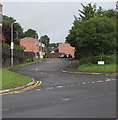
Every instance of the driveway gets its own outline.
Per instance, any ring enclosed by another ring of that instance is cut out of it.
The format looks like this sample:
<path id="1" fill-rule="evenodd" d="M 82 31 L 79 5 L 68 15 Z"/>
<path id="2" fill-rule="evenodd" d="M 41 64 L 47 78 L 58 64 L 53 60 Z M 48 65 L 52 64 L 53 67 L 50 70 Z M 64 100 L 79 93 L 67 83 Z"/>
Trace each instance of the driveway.
<path id="1" fill-rule="evenodd" d="M 3 103 L 2 102 L 3 107 L 2 111 L 3 115 L 3 118 L 116 118 L 116 76 L 90 75 L 68 74 L 66 74 L 61 72 L 61 70 L 72 62 L 71 60 L 65 59 L 50 59 L 47 61 L 38 61 L 34 64 L 21 67 L 13 69 L 15 72 L 32 77 L 36 80 L 41 81 L 43 81 L 41 85 L 35 88 L 31 89 L 27 91 L 20 91 L 22 92 L 7 95 L 3 95 L 2 99 Z"/>

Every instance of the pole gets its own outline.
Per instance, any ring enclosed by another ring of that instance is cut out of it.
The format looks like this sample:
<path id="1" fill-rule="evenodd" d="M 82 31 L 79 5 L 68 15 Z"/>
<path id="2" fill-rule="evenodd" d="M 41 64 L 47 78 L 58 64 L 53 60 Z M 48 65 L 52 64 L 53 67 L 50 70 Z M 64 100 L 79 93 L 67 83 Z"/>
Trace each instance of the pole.
<path id="1" fill-rule="evenodd" d="M 13 66 L 13 51 L 14 47 L 13 36 L 13 24 L 15 23 L 12 23 L 11 26 L 11 66 Z"/>
<path id="2" fill-rule="evenodd" d="M 40 53 L 40 57 L 42 60 L 42 38 L 40 38 L 40 49 L 41 47 Z"/>
<path id="3" fill-rule="evenodd" d="M 37 37 L 35 32 L 35 57 L 37 57 L 37 52 L 36 54 L 37 48 Z"/>

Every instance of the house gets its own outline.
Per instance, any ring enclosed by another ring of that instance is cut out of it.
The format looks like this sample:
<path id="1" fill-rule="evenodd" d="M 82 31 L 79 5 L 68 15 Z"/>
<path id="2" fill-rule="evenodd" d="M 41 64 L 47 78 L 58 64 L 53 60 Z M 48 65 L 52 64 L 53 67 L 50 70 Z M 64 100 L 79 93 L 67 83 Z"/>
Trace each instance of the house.
<path id="1" fill-rule="evenodd" d="M 42 45 L 39 40 L 29 37 L 26 37 L 20 40 L 20 45 L 25 48 L 24 51 L 27 52 L 31 52 L 36 54 L 36 56 L 40 54 L 41 56 L 44 55 L 45 55 L 45 44 L 42 43 Z M 41 46 L 42 46 L 42 47 L 41 48 Z M 42 51 L 42 52 L 41 53 L 41 51 Z"/>
<path id="2" fill-rule="evenodd" d="M 75 48 L 69 45 L 71 44 L 68 43 L 61 43 L 63 44 L 59 44 L 58 49 L 60 54 L 68 54 L 72 55 L 73 59 L 74 58 Z"/>

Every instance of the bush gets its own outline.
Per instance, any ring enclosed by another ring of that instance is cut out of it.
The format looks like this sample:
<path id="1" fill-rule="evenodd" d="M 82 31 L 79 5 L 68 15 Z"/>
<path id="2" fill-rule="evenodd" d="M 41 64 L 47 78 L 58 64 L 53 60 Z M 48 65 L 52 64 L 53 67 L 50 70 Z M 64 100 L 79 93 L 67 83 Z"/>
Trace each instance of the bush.
<path id="1" fill-rule="evenodd" d="M 20 46 L 21 45 L 14 44 L 14 48 L 17 50 L 24 50 L 24 47 Z"/>
<path id="2" fill-rule="evenodd" d="M 90 56 L 92 57 L 88 57 L 81 59 L 80 60 L 80 66 L 82 64 L 86 64 L 90 65 L 93 64 L 97 64 L 98 60 L 99 62 L 100 60 L 99 56 Z M 103 61 L 105 61 L 105 64 L 109 64 L 116 63 L 116 59 L 112 56 L 114 55 L 106 55 L 103 57 Z"/>
<path id="3" fill-rule="evenodd" d="M 14 44 L 14 48 L 17 50 L 24 50 L 24 47 L 20 46 L 21 45 Z M 10 45 L 6 43 L 4 42 L 6 41 L 2 41 L 2 47 L 6 48 L 10 48 Z"/>
<path id="4" fill-rule="evenodd" d="M 9 44 L 6 44 L 5 41 L 2 41 L 2 47 L 6 48 L 10 48 Z"/>
<path id="5" fill-rule="evenodd" d="M 104 56 L 103 59 L 107 65 L 108 64 L 116 63 L 116 57 L 115 59 L 113 55 L 107 55 L 109 56 Z"/>
<path id="6" fill-rule="evenodd" d="M 99 59 L 99 57 L 95 56 L 90 56 L 92 57 L 87 57 L 80 60 L 80 65 L 83 64 L 89 64 L 89 65 L 93 64 L 97 64 L 97 62 Z"/>

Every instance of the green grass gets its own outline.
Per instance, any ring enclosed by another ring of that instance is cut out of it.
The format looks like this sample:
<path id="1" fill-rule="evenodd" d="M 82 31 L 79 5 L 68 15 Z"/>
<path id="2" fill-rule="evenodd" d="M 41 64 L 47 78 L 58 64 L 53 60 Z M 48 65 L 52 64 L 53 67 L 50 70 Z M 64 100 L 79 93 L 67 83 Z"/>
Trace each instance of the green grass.
<path id="1" fill-rule="evenodd" d="M 1 81 L 2 85 L 2 89 L 12 88 L 27 84 L 33 80 L 29 77 L 25 76 L 24 76 L 20 74 L 15 73 L 8 70 L 7 68 L 4 68 L 0 70 L 1 71 L 3 72 L 0 72 L 1 75 L 2 73 L 2 83 Z"/>
<path id="2" fill-rule="evenodd" d="M 78 72 L 79 71 L 90 71 L 103 72 L 115 72 L 116 70 L 116 64 L 112 64 L 98 65 L 93 65 L 95 64 L 90 65 L 86 64 L 83 64 L 77 67 Z"/>
<path id="3" fill-rule="evenodd" d="M 8 67 L 11 68 L 9 69 L 19 67 L 32 64 L 36 62 L 26 62 L 28 63 L 19 64 L 12 66 Z"/>

